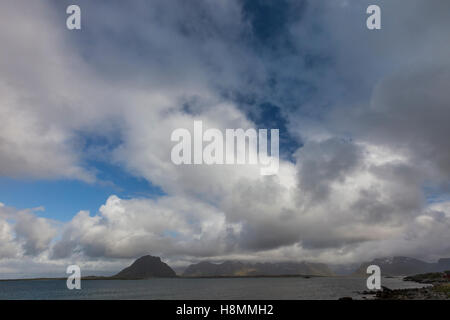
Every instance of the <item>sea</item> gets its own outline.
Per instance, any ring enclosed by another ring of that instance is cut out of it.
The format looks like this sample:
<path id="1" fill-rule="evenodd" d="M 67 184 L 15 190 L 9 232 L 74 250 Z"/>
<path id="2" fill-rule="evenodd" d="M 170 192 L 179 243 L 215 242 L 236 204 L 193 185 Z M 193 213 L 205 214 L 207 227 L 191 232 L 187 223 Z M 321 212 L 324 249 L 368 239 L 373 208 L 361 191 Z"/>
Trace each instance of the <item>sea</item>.
<path id="1" fill-rule="evenodd" d="M 207 300 L 211 299 L 250 300 L 311 300 L 332 300 L 347 297 L 358 299 L 371 298 L 357 292 L 366 290 L 366 278 L 352 277 L 313 277 L 309 278 L 295 277 L 266 277 L 262 278 L 157 278 L 145 280 L 81 280 L 81 290 L 68 290 L 65 280 L 26 280 L 0 281 L 0 299 L 29 300 L 60 300 L 88 299 L 97 300 L 135 299 L 156 300 Z M 382 278 L 382 285 L 392 289 L 423 287 L 417 283 L 403 281 L 401 277 Z"/>

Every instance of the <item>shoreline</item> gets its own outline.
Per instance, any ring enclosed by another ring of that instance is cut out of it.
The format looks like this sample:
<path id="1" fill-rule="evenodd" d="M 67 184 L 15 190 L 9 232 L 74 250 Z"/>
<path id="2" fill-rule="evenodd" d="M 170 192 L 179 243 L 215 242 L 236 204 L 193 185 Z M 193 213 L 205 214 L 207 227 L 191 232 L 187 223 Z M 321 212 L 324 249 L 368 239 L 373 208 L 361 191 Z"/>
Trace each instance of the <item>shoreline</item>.
<path id="1" fill-rule="evenodd" d="M 442 272 L 430 273 L 404 277 L 403 281 L 426 285 L 426 286 L 419 288 L 392 289 L 382 286 L 381 290 L 364 291 L 359 294 L 372 296 L 373 300 L 450 300 L 450 278 L 448 272 Z M 364 296 L 363 299 L 367 299 Z"/>

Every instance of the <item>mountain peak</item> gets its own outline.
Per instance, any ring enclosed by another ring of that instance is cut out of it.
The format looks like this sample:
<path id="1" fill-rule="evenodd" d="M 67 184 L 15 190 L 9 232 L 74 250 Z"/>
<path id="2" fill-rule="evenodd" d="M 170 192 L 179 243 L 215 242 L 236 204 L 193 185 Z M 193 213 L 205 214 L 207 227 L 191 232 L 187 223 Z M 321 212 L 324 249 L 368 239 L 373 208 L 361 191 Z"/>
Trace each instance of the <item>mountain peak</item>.
<path id="1" fill-rule="evenodd" d="M 159 257 L 149 255 L 145 255 L 137 259 L 132 263 L 134 264 L 139 263 L 143 263 L 149 261 L 161 261 L 161 258 Z"/>
<path id="2" fill-rule="evenodd" d="M 165 263 L 161 261 L 161 258 L 149 255 L 146 255 L 141 257 L 136 260 L 128 267 L 124 269 L 114 276 L 114 278 L 129 279 L 143 279 L 155 277 L 176 277 L 176 273 Z"/>

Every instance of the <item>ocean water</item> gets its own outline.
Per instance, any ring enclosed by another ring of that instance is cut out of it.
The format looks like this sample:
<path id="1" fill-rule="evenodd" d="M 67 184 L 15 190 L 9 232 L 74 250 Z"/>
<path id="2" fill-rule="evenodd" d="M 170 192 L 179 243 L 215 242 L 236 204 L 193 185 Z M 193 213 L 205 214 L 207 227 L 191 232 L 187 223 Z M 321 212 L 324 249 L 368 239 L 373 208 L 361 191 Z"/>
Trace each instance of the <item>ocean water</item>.
<path id="1" fill-rule="evenodd" d="M 161 300 L 182 299 L 202 300 L 207 299 L 267 299 L 271 300 L 284 299 L 296 300 L 311 299 L 336 299 L 346 296 L 357 298 L 363 298 L 356 292 L 366 290 L 366 278 L 340 277 L 314 277 L 305 279 L 300 277 L 291 277 L 287 278 L 227 278 L 195 279 L 178 278 L 168 279 L 159 278 L 146 280 L 81 280 L 81 290 L 67 290 L 66 280 L 0 281 L 0 299 L 94 299 L 98 300 L 109 299 L 157 299 Z M 420 284 L 404 281 L 400 278 L 382 278 L 382 285 L 392 289 L 420 287 Z"/>

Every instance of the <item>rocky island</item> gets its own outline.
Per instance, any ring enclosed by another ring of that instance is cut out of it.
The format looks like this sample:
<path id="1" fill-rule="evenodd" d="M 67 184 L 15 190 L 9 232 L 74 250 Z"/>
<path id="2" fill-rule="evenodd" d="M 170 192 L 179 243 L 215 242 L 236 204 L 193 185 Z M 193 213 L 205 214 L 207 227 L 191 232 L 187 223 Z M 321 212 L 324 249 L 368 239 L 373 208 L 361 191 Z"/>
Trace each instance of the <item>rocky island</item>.
<path id="1" fill-rule="evenodd" d="M 175 271 L 165 263 L 161 261 L 160 257 L 156 257 L 147 255 L 137 259 L 133 264 L 116 274 L 111 278 L 120 279 L 132 280 L 139 279 L 144 279 L 156 277 L 176 277 Z"/>

